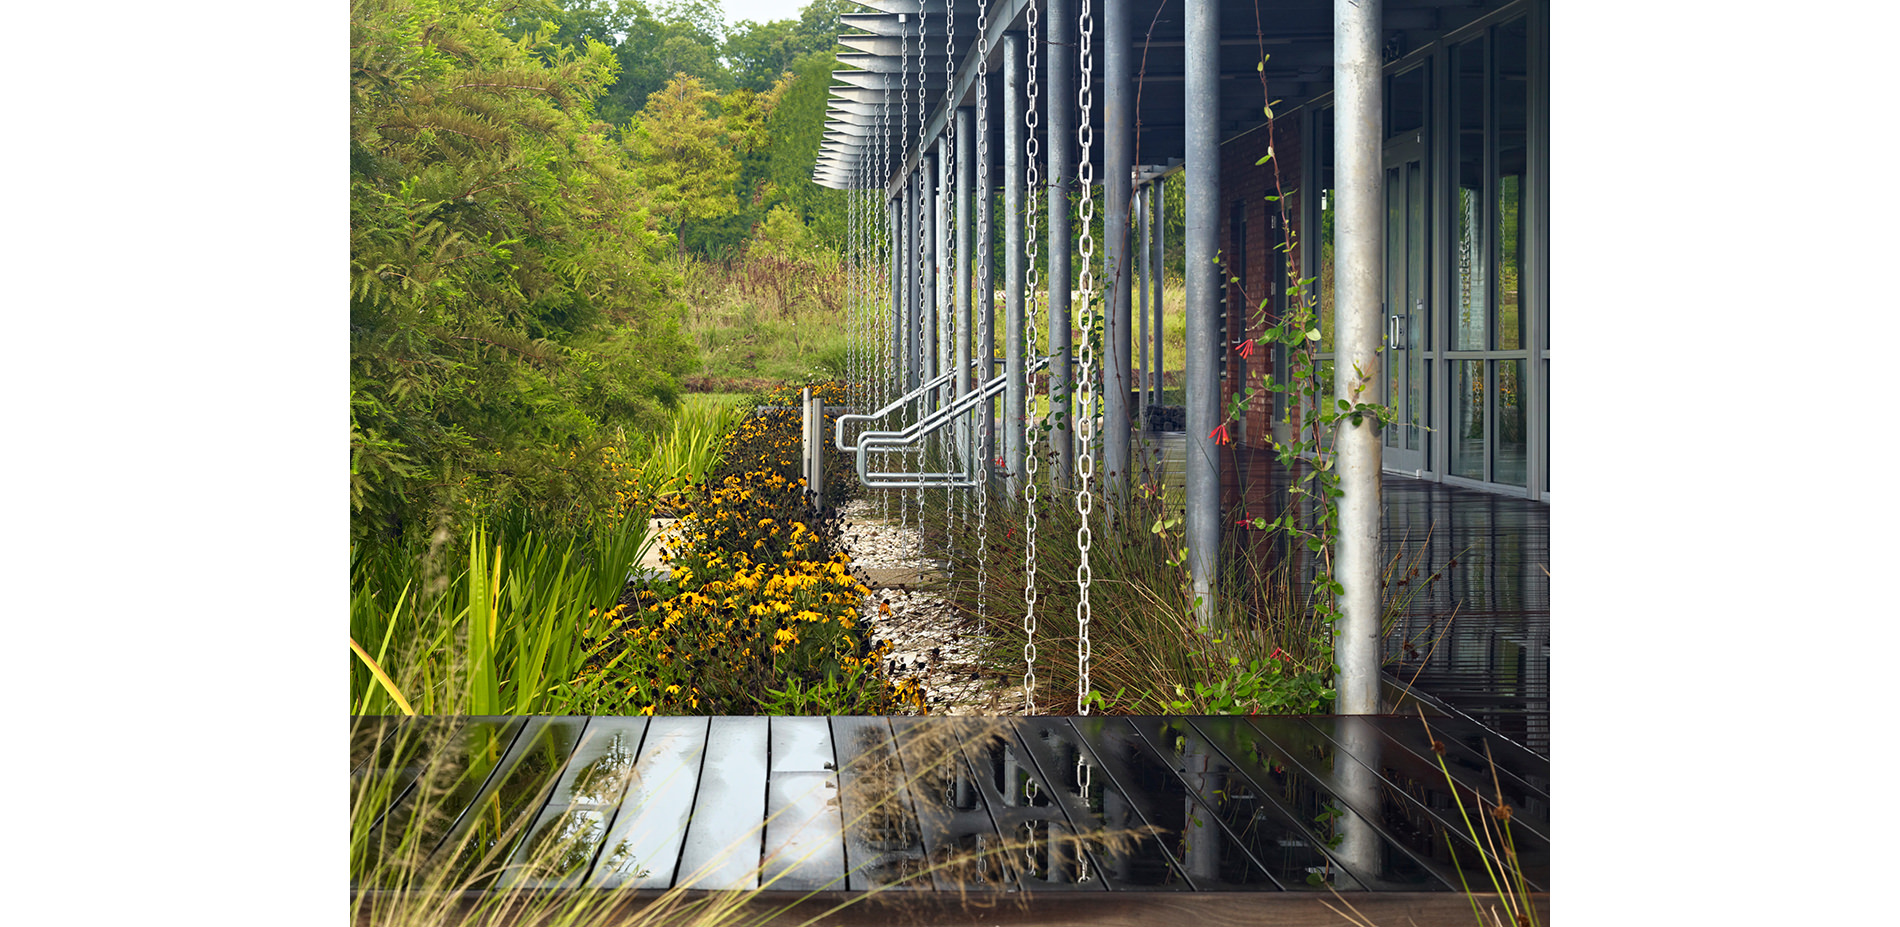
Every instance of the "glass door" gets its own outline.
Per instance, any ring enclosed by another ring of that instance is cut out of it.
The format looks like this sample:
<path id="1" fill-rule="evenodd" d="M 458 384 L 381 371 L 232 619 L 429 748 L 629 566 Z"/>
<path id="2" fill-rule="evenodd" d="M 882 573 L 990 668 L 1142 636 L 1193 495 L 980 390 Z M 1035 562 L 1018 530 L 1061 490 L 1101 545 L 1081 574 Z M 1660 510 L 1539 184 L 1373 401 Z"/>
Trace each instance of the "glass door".
<path id="1" fill-rule="evenodd" d="M 1382 402 L 1396 410 L 1396 423 L 1383 431 L 1383 464 L 1386 469 L 1410 472 L 1426 468 L 1428 434 L 1424 417 L 1431 400 L 1425 358 L 1429 328 L 1427 273 L 1429 252 L 1427 183 L 1422 136 L 1409 134 L 1385 146 L 1386 253 L 1384 306 L 1385 316 Z"/>

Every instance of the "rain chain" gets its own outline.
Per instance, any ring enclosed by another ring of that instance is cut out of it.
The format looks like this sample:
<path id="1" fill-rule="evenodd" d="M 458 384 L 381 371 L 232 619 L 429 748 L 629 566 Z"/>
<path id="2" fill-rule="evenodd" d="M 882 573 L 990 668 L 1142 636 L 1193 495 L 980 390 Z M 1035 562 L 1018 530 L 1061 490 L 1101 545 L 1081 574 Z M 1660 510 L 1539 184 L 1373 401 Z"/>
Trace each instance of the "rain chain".
<path id="1" fill-rule="evenodd" d="M 944 93 L 945 124 L 941 155 L 944 165 L 942 173 L 949 183 L 940 193 L 942 200 L 939 208 L 945 216 L 945 230 L 939 255 L 939 280 L 947 279 L 943 271 L 956 266 L 953 254 L 957 219 L 954 188 L 957 166 L 955 157 L 957 117 L 951 104 L 955 89 L 955 0 L 948 0 L 946 14 L 945 64 L 946 86 Z M 939 287 L 946 298 L 939 303 L 939 329 L 948 334 L 948 344 L 942 353 L 948 370 L 955 370 L 957 331 L 955 327 L 956 313 L 954 304 L 955 286 L 954 276 L 949 287 Z M 958 530 L 948 527 L 953 499 L 945 498 L 946 548 L 944 561 L 949 578 L 955 579 L 955 546 Z M 942 388 L 946 394 L 955 399 L 955 377 Z M 956 453 L 953 429 L 951 441 L 938 444 Z M 953 460 L 947 469 L 956 469 Z M 955 498 L 958 494 L 952 492 L 946 495 Z M 940 407 L 950 405 L 946 400 Z"/>
<path id="2" fill-rule="evenodd" d="M 976 205 L 978 227 L 975 243 L 982 264 L 977 278 L 987 284 L 992 281 L 993 255 L 989 205 L 993 199 L 989 185 L 987 77 L 987 0 L 979 0 L 976 135 L 975 140 L 979 180 L 977 192 L 984 200 Z M 975 425 L 979 450 L 976 463 L 981 477 L 976 488 L 978 552 L 977 607 L 979 632 L 987 630 L 987 512 L 993 463 L 990 428 L 984 427 L 993 400 L 985 399 L 982 406 L 986 414 L 978 416 Z M 981 354 L 976 381 L 986 385 L 993 371 L 993 348 L 989 348 L 993 323 L 989 307 L 992 293 L 976 294 L 973 286 L 974 303 L 984 307 L 978 320 L 977 352 Z"/>
<path id="3" fill-rule="evenodd" d="M 1037 595 L 1036 582 L 1038 517 L 1036 512 L 1038 467 L 1036 441 L 1038 429 L 1033 418 L 1036 397 L 1034 365 L 1025 364 L 1026 385 L 1022 413 L 1025 452 L 1023 489 L 1025 504 L 1025 582 L 1024 647 L 1025 673 L 1023 680 L 1026 715 L 1035 714 L 1036 607 Z M 1026 140 L 1027 172 L 1026 189 L 1031 193 L 1026 218 L 1027 270 L 1025 335 L 1026 347 L 1034 341 L 1038 284 L 1036 203 L 1039 178 L 1036 159 L 1039 153 L 1036 131 L 1039 121 L 1037 106 L 1039 90 L 1037 81 L 1038 25 L 1037 4 L 1029 3 L 1028 8 Z"/>
<path id="4" fill-rule="evenodd" d="M 880 194 L 884 189 L 883 180 L 889 176 L 890 109 L 888 95 L 884 95 L 880 103 L 877 159 L 878 165 L 874 177 L 874 189 L 881 192 L 875 196 L 878 250 L 876 255 L 878 275 L 875 280 L 878 291 L 874 330 L 877 336 L 877 350 L 879 361 L 877 407 L 888 405 L 895 366 L 894 349 L 891 343 L 893 332 L 886 330 L 890 315 L 883 311 L 883 298 L 892 295 L 888 276 L 890 252 L 887 245 L 895 241 L 890 236 L 893 211 L 886 208 L 888 197 Z M 881 492 L 880 499 L 882 516 L 887 523 L 890 513 L 889 492 Z"/>
<path id="5" fill-rule="evenodd" d="M 1093 803 L 1091 799 L 1092 777 L 1091 768 L 1083 751 L 1078 748 L 1077 753 L 1076 778 L 1081 806 L 1093 812 Z M 1091 879 L 1088 864 L 1088 855 L 1078 851 L 1079 871 L 1077 884 L 1088 883 Z"/>
<path id="6" fill-rule="evenodd" d="M 1091 656 L 1089 625 L 1092 615 L 1090 599 L 1091 570 L 1090 565 L 1091 530 L 1089 524 L 1092 502 L 1090 482 L 1094 472 L 1094 460 L 1090 449 L 1094 434 L 1095 397 L 1092 367 L 1095 330 L 1093 300 L 1093 253 L 1092 220 L 1095 212 L 1092 197 L 1093 168 L 1091 158 L 1093 131 L 1091 119 L 1092 99 L 1092 0 L 1082 0 L 1078 19 L 1079 67 L 1078 103 L 1080 114 L 1078 133 L 1081 200 L 1079 209 L 1081 266 L 1080 287 L 1084 309 L 1084 326 L 1079 369 L 1082 392 L 1076 411 L 1080 447 L 1075 467 L 1079 482 L 1075 505 L 1081 520 L 1077 532 L 1078 567 L 1076 573 L 1079 596 L 1077 614 L 1079 638 L 1077 708 L 1078 715 L 1089 715 L 1088 696 L 1090 692 L 1089 668 Z"/>
<path id="7" fill-rule="evenodd" d="M 897 306 L 898 324 L 893 337 L 904 345 L 902 362 L 895 366 L 900 379 L 896 385 L 894 398 L 908 393 L 904 371 L 916 363 L 908 348 L 909 339 L 901 336 L 912 320 L 906 306 L 903 291 L 908 288 L 909 268 L 902 266 L 904 242 L 893 236 L 893 247 L 900 263 L 897 269 L 899 276 L 894 277 L 898 284 Z M 891 143 L 899 145 L 899 133 L 908 129 L 910 79 L 908 30 L 900 29 L 900 54 L 902 61 L 900 99 L 900 118 L 890 135 Z M 899 488 L 899 528 L 909 527 L 910 496 Z M 897 162 L 896 167 L 903 168 L 904 151 L 900 146 L 893 154 Z M 908 212 L 904 205 L 905 195 L 900 193 L 897 200 L 899 211 Z M 900 236 L 903 231 L 903 222 L 899 221 L 893 230 Z M 899 456 L 900 463 L 908 464 L 908 452 Z M 900 24 L 909 17 L 900 13 Z M 909 190 L 909 181 L 906 177 L 904 189 Z"/>
<path id="8" fill-rule="evenodd" d="M 915 255 L 917 286 L 917 305 L 915 315 L 917 353 L 911 360 L 920 387 L 928 381 L 926 375 L 931 366 L 923 363 L 925 351 L 930 350 L 924 339 L 924 314 L 922 310 L 929 282 L 925 259 L 932 226 L 930 219 L 930 178 L 925 166 L 925 149 L 927 142 L 926 82 L 923 75 L 926 57 L 927 15 L 924 0 L 918 0 L 919 17 L 917 102 L 918 128 L 917 163 L 916 240 Z M 923 529 L 924 503 L 923 490 L 920 486 L 912 489 L 922 552 L 921 533 Z M 922 471 L 923 444 L 919 441 L 906 455 L 917 471 Z M 919 417 L 926 413 L 928 404 L 920 393 L 917 405 Z"/>

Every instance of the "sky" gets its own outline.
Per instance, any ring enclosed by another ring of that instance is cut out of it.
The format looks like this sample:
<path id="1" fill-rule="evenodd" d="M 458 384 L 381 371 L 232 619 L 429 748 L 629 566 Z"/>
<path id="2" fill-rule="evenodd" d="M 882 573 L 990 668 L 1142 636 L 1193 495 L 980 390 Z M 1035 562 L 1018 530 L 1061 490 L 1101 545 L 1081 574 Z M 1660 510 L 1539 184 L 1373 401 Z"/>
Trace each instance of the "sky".
<path id="1" fill-rule="evenodd" d="M 721 6 L 725 13 L 727 25 L 734 25 L 743 19 L 761 23 L 785 19 L 797 19 L 801 10 L 810 0 L 721 0 Z"/>

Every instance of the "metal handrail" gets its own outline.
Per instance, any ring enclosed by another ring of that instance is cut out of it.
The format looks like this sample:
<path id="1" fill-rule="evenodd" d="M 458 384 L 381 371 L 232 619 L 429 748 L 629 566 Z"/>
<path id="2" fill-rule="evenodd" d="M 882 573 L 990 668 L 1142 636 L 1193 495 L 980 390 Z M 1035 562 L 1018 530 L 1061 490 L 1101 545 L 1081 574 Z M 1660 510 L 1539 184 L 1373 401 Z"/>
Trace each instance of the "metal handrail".
<path id="1" fill-rule="evenodd" d="M 968 470 L 939 473 L 911 473 L 896 471 L 871 473 L 868 468 L 868 452 L 875 450 L 885 453 L 912 448 L 927 437 L 986 401 L 991 401 L 1009 385 L 1010 377 L 999 374 L 938 410 L 897 431 L 860 432 L 856 452 L 856 470 L 862 485 L 875 488 L 953 488 L 981 485 L 981 480 L 977 474 Z M 1029 367 L 1028 373 L 1032 375 L 1048 366 L 1051 356 L 1042 356 Z M 913 477 L 907 480 L 889 480 L 894 476 Z"/>
<path id="2" fill-rule="evenodd" d="M 886 417 L 904 405 L 919 398 L 940 387 L 956 376 L 958 371 L 953 369 L 893 401 L 884 407 L 870 413 L 857 413 L 839 416 L 834 419 L 834 444 L 838 449 L 849 453 L 857 450 L 856 446 L 847 446 L 845 436 L 845 426 L 847 421 L 855 420 L 864 421 L 874 421 Z M 980 359 L 973 359 L 969 365 L 974 368 L 980 363 Z"/>

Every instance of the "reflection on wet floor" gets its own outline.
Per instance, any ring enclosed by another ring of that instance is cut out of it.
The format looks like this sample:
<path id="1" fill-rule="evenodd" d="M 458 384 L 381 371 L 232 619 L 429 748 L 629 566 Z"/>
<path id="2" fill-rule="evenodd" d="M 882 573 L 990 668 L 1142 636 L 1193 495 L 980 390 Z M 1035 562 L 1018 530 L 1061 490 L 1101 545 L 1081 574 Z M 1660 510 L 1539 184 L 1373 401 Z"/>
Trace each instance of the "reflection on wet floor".
<path id="1" fill-rule="evenodd" d="M 1415 718 L 1032 717 L 1028 718 L 575 718 L 365 719 L 353 742 L 358 821 L 385 855 L 397 851 L 410 872 L 455 888 L 609 886 L 864 890 L 890 886 L 929 891 L 1447 891 L 1478 877 L 1477 852 L 1458 806 L 1481 818 L 1498 807 L 1498 793 L 1513 810 L 1512 831 L 1532 885 L 1548 884 L 1548 763 L 1463 718 L 1436 718 L 1429 736 Z M 1457 785 L 1455 793 L 1436 763 L 1430 740 L 1438 739 Z M 1488 747 L 1500 762 L 1495 785 L 1478 759 Z M 378 857 L 354 869 L 361 885 Z"/>
<path id="2" fill-rule="evenodd" d="M 1544 757 L 1549 757 L 1549 504 L 1387 473 L 1381 482 L 1382 530 L 1387 567 L 1385 597 L 1392 615 L 1385 646 L 1388 675 Z M 1223 500 L 1230 513 L 1227 545 L 1259 559 L 1291 556 L 1298 569 L 1310 571 L 1302 548 L 1283 555 L 1266 542 L 1267 533 L 1233 523 L 1255 517 L 1271 519 L 1291 513 L 1289 488 L 1302 474 L 1280 464 L 1266 451 L 1231 446 L 1222 450 Z M 1176 431 L 1141 435 L 1161 462 L 1143 477 L 1160 483 L 1169 499 L 1181 499 L 1183 436 Z"/>

